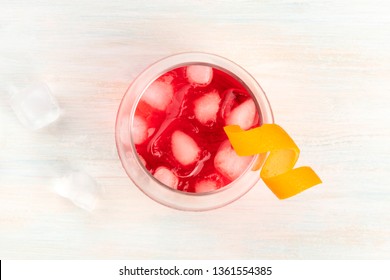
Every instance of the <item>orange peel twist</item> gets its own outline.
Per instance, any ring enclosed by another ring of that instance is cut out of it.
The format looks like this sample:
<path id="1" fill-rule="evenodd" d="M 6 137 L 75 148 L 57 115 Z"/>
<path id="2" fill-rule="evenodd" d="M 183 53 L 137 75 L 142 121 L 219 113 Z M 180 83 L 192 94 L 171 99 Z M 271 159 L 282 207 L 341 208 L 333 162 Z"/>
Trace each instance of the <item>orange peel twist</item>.
<path id="1" fill-rule="evenodd" d="M 306 166 L 293 169 L 299 157 L 300 150 L 288 134 L 278 124 L 263 124 L 262 126 L 247 130 L 243 130 L 237 125 L 224 126 L 224 129 L 233 148 L 239 156 L 248 156 L 270 152 L 264 163 L 260 173 L 260 177 L 269 188 L 279 199 L 283 199 L 291 197 L 305 190 L 322 182 L 316 173 L 311 168 Z M 255 171 L 261 167 L 258 165 Z"/>

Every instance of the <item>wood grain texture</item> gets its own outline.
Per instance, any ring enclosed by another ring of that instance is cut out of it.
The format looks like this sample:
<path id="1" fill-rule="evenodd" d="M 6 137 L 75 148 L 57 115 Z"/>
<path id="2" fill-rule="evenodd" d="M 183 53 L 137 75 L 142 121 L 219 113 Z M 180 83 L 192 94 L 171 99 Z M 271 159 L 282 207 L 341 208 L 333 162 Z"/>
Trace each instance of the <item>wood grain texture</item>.
<path id="1" fill-rule="evenodd" d="M 390 5 L 388 1 L 310 1 L 296 0 L 272 1 L 90 1 L 14 1 L 0 0 L 0 211 L 0 258 L 5 259 L 241 259 L 390 259 L 390 131 L 389 127 L 390 115 Z M 313 166 L 325 183 L 287 201 L 278 201 L 261 182 L 241 199 L 221 209 L 205 213 L 190 213 L 177 211 L 158 205 L 142 194 L 127 178 L 116 153 L 114 139 L 114 123 L 119 102 L 132 79 L 149 64 L 167 55 L 192 50 L 215 53 L 233 60 L 249 71 L 261 84 L 268 96 L 277 122 L 291 134 L 301 149 L 299 164 Z M 38 132 L 30 132 L 20 125 L 8 104 L 7 89 L 10 84 L 23 85 L 30 76 L 47 82 L 62 107 L 62 118 L 53 126 Z M 106 191 L 96 212 L 87 213 L 49 191 L 50 181 L 70 165 L 83 169 L 93 176 Z"/>

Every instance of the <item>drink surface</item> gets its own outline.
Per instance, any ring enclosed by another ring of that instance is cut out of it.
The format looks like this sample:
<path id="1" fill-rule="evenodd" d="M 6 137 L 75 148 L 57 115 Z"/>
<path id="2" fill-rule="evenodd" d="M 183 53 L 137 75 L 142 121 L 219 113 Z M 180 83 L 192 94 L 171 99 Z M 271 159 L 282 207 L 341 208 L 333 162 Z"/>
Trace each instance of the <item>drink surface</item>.
<path id="1" fill-rule="evenodd" d="M 137 106 L 131 130 L 133 139 L 139 158 L 149 172 L 158 180 L 170 187 L 182 191 L 200 193 L 214 191 L 227 185 L 239 177 L 248 167 L 253 157 L 239 157 L 232 148 L 223 129 L 225 125 L 237 124 L 244 129 L 249 129 L 261 124 L 260 114 L 254 100 L 247 90 L 237 79 L 225 72 L 218 69 L 203 65 L 189 65 L 172 70 L 162 75 L 157 79 L 146 89 Z"/>

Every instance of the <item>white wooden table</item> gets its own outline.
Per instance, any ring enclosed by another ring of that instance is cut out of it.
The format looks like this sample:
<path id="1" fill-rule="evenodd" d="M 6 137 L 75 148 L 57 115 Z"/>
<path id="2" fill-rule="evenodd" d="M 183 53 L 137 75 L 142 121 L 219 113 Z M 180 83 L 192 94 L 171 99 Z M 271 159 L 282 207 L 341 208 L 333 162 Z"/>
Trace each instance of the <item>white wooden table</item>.
<path id="1" fill-rule="evenodd" d="M 0 149 L 0 258 L 13 259 L 301 259 L 390 259 L 390 253 L 390 43 L 390 5 L 388 1 L 304 1 L 296 0 L 274 1 L 90 1 L 22 1 L 0 0 L 0 134 L 5 140 Z M 165 56 L 179 52 L 196 50 L 214 53 L 230 59 L 247 69 L 259 82 L 267 93 L 277 122 L 291 134 L 301 149 L 299 164 L 312 166 L 324 180 L 323 184 L 286 201 L 278 201 L 261 182 L 242 198 L 229 206 L 213 211 L 198 213 L 176 211 L 157 204 L 141 193 L 128 179 L 116 154 L 114 138 L 114 122 L 119 103 L 131 80 L 150 63 Z M 31 132 L 21 125 L 8 105 L 6 90 L 9 84 L 22 84 L 21 80 L 32 74 L 47 82 L 64 112 L 56 125 L 42 131 Z M 98 209 L 90 214 L 48 190 L 49 182 L 70 165 L 85 170 L 106 190 Z"/>

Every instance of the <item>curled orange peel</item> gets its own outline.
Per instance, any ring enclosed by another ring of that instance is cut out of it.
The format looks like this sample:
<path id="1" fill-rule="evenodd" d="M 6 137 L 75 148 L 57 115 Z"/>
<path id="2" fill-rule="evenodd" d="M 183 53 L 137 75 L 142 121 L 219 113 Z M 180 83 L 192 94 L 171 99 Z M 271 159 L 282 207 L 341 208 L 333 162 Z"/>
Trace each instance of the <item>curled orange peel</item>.
<path id="1" fill-rule="evenodd" d="M 263 124 L 262 126 L 247 130 L 242 130 L 239 126 L 235 125 L 225 126 L 224 129 L 233 148 L 239 156 L 249 156 L 258 154 L 264 157 L 265 153 L 270 152 L 266 158 L 259 176 L 269 188 L 279 199 L 283 199 L 291 197 L 305 190 L 322 182 L 318 176 L 311 168 L 306 166 L 293 169 L 299 157 L 300 150 L 288 134 L 278 124 Z M 262 166 L 256 163 L 256 171 Z"/>

